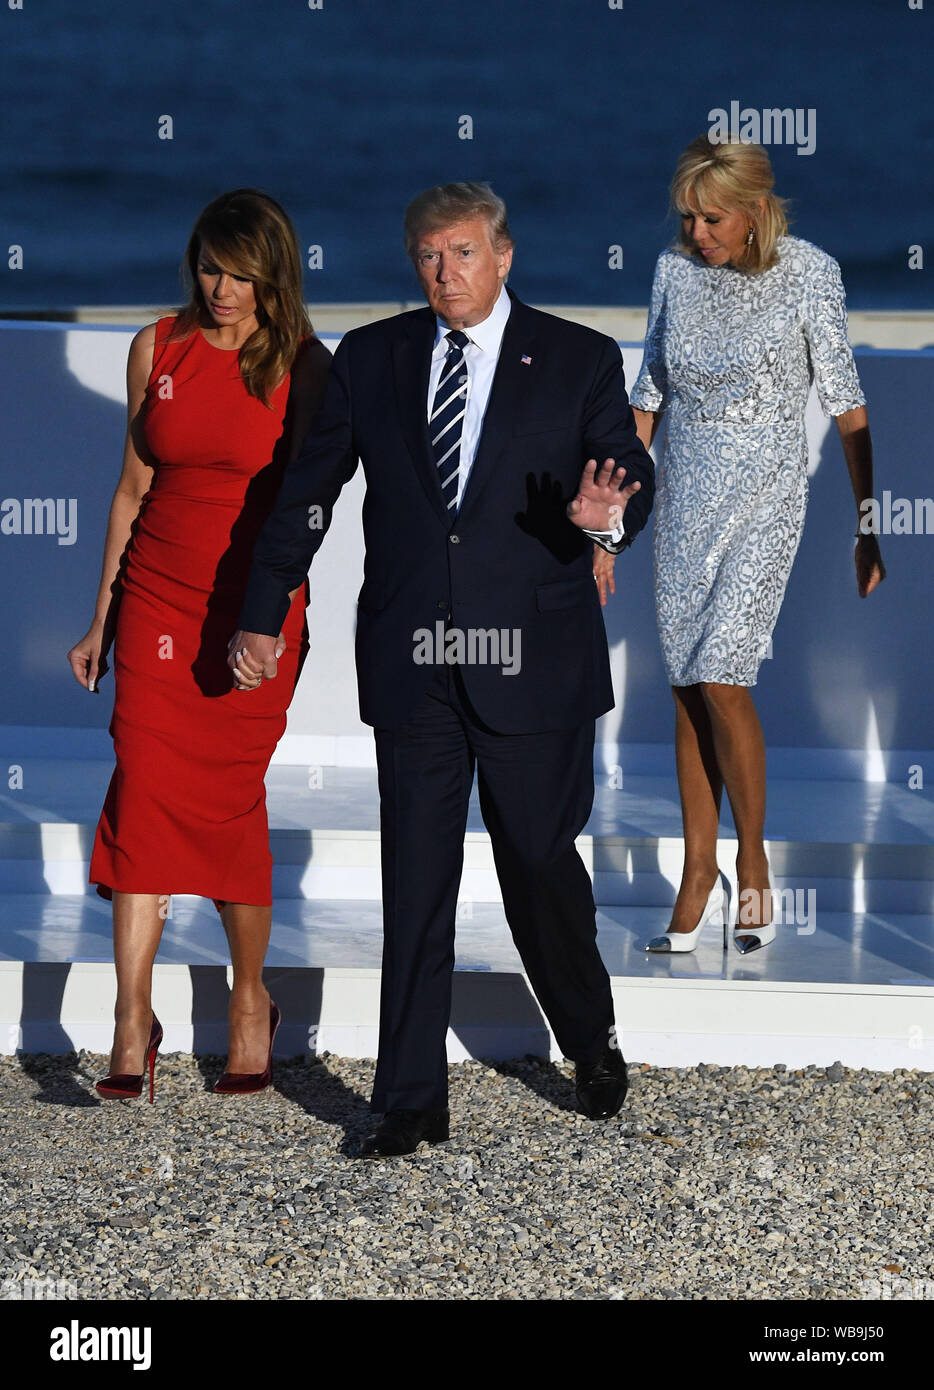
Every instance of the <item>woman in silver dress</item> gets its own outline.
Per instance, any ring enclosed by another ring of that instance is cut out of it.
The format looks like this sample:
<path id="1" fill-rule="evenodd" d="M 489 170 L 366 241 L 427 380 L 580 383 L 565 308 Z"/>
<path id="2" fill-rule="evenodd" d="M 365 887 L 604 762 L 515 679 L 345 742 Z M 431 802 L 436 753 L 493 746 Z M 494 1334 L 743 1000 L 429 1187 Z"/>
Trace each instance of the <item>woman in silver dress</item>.
<path id="1" fill-rule="evenodd" d="M 652 951 L 691 951 L 707 918 L 729 909 L 719 881 L 716 853 L 721 797 L 725 785 L 736 827 L 738 902 L 734 942 L 744 954 L 774 940 L 769 871 L 764 844 L 766 746 L 750 690 L 766 655 L 803 527 L 808 488 L 804 414 L 812 378 L 824 412 L 836 420 L 857 506 L 872 494 L 872 454 L 865 404 L 847 337 L 843 286 L 836 260 L 806 241 L 788 235 L 783 203 L 774 195 L 772 169 L 764 148 L 748 143 L 714 144 L 705 136 L 691 143 L 679 160 L 672 186 L 672 206 L 681 218 L 680 244 L 660 255 L 655 272 L 642 368 L 631 394 L 639 436 L 648 447 L 665 412 L 667 436 L 656 492 L 654 542 L 657 617 L 663 656 L 676 707 L 676 758 L 684 828 L 685 858 L 681 883 L 669 928 L 645 947 Z M 858 591 L 866 597 L 885 576 L 876 536 L 858 534 L 855 557 Z M 603 601 L 612 585 L 613 557 L 600 549 L 593 565 Z"/>

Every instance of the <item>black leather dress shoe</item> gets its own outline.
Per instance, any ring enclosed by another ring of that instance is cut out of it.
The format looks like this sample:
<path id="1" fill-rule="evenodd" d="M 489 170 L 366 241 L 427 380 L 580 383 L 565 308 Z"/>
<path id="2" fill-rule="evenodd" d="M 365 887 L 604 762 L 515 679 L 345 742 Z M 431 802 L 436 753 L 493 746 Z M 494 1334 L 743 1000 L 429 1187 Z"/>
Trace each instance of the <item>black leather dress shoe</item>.
<path id="1" fill-rule="evenodd" d="M 608 1048 L 596 1063 L 576 1063 L 576 1094 L 582 1110 L 591 1119 L 605 1119 L 616 1115 L 622 1106 L 628 1087 L 628 1078 L 625 1060 L 619 1048 Z"/>
<path id="2" fill-rule="evenodd" d="M 359 1153 L 359 1157 L 372 1158 L 398 1156 L 414 1153 L 423 1140 L 430 1144 L 446 1141 L 449 1137 L 449 1109 L 438 1110 L 393 1109 L 387 1112 L 374 1134 L 364 1140 Z"/>

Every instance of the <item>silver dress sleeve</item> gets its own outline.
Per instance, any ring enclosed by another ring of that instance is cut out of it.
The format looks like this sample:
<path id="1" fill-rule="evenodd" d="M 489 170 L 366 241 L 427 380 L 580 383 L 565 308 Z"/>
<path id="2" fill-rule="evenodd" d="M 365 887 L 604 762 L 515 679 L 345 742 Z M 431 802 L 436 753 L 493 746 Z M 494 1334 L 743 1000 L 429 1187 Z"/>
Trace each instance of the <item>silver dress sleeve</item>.
<path id="1" fill-rule="evenodd" d="M 661 412 L 665 407 L 668 391 L 668 379 L 664 356 L 664 335 L 666 316 L 666 297 L 667 283 L 666 268 L 668 257 L 664 252 L 657 260 L 653 280 L 643 358 L 638 376 L 630 394 L 630 404 L 635 408 L 648 412 Z"/>
<path id="2" fill-rule="evenodd" d="M 837 416 L 867 403 L 862 391 L 847 333 L 847 318 L 844 289 L 838 263 L 830 256 L 822 255 L 808 277 L 804 313 L 804 325 L 815 386 L 822 409 L 827 416 Z"/>

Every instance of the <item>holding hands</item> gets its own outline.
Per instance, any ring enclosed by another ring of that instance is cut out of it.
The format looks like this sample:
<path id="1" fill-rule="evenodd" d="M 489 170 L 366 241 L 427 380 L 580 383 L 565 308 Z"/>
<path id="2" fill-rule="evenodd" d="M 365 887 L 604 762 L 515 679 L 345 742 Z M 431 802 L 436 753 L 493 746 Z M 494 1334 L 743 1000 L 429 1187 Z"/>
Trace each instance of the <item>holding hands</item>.
<path id="1" fill-rule="evenodd" d="M 233 675 L 235 689 L 246 691 L 258 688 L 263 679 L 274 679 L 277 674 L 277 664 L 287 647 L 282 632 L 277 639 L 267 634 L 259 634 L 238 630 L 228 644 L 228 665 Z"/>

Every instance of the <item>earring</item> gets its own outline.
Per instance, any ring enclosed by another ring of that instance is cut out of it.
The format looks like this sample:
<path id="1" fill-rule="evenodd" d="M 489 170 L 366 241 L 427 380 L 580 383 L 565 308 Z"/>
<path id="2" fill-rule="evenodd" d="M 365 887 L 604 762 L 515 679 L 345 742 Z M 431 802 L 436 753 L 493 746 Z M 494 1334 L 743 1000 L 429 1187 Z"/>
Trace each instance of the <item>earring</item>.
<path id="1" fill-rule="evenodd" d="M 746 239 L 746 244 L 750 246 L 753 242 L 755 234 L 753 226 L 750 226 L 748 232 Z"/>

